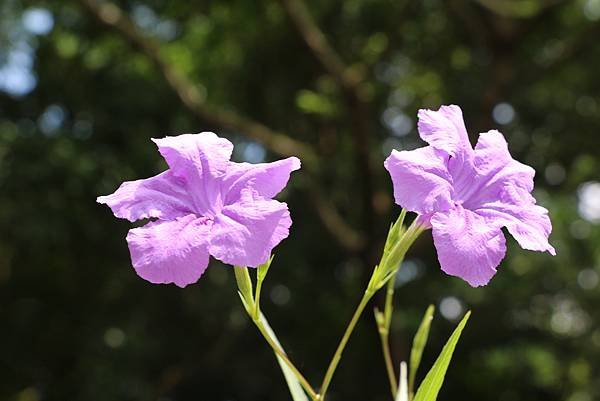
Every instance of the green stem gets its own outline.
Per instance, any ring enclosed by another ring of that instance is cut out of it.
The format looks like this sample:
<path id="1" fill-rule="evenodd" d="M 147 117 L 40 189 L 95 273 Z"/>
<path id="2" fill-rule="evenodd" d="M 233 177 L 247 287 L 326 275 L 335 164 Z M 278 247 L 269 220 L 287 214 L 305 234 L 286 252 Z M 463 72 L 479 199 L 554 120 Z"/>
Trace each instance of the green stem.
<path id="1" fill-rule="evenodd" d="M 260 298 L 262 287 L 263 280 L 258 279 L 257 282 L 255 293 L 255 297 L 254 312 L 253 310 L 254 315 L 253 318 L 255 319 L 259 319 L 260 313 Z"/>
<path id="2" fill-rule="evenodd" d="M 394 296 L 397 268 L 387 283 L 385 302 L 383 317 L 383 322 L 378 323 L 378 331 L 380 335 L 381 345 L 387 374 L 391 392 L 394 399 L 396 398 L 398 386 L 389 343 L 389 338 L 391 322 L 393 310 L 393 296 Z M 391 248 L 387 254 L 382 257 L 381 265 L 389 269 L 387 265 L 391 261 L 398 267 L 403 260 L 406 252 L 410 246 L 424 229 L 414 221 L 413 223 L 402 235 L 399 241 Z"/>
<path id="3" fill-rule="evenodd" d="M 296 377 L 298 381 L 305 391 L 306 391 L 313 401 L 317 401 L 320 399 L 319 396 L 307 380 L 299 371 L 287 356 L 281 347 L 279 347 L 275 341 L 271 337 L 259 318 L 253 319 L 253 321 L 258 329 L 274 352 L 285 362 Z"/>
<path id="4" fill-rule="evenodd" d="M 326 393 L 346 345 L 361 315 L 369 301 L 374 294 L 374 292 L 367 290 L 364 294 L 352 317 L 352 318 L 346 329 L 329 365 L 322 383 L 319 398 L 320 401 L 324 400 Z"/>
<path id="5" fill-rule="evenodd" d="M 393 363 L 390 351 L 389 342 L 389 335 L 387 332 L 381 333 L 380 331 L 380 337 L 385 364 L 391 391 L 392 396 L 395 400 L 397 391 L 397 385 Z"/>
<path id="6" fill-rule="evenodd" d="M 244 306 L 248 314 L 266 341 L 277 356 L 281 358 L 293 373 L 302 387 L 309 395 L 313 401 L 319 401 L 318 395 L 306 379 L 295 366 L 287 356 L 285 352 L 272 337 L 261 320 L 259 307 L 260 287 L 262 280 L 257 281 L 256 301 L 252 292 L 252 284 L 247 267 L 234 266 L 235 276 L 239 291 L 241 295 Z"/>
<path id="7" fill-rule="evenodd" d="M 386 294 L 384 316 L 384 325 L 378 327 L 384 359 L 392 396 L 395 400 L 398 387 L 389 343 L 389 335 L 392 315 L 393 307 L 393 303 L 392 303 L 394 291 L 394 287 L 396 279 L 396 274 L 388 281 Z"/>
<path id="8" fill-rule="evenodd" d="M 390 280 L 394 277 L 398 266 L 410 246 L 418 236 L 425 229 L 415 220 L 398 241 L 390 248 L 388 252 L 384 252 L 381 262 L 374 270 L 368 286 L 351 320 L 346 329 L 327 370 L 321 386 L 319 397 L 319 401 L 323 401 L 342 354 L 359 318 L 367 304 L 377 290 L 386 283 L 386 280 Z M 386 313 L 385 317 L 387 328 L 389 332 L 389 323 L 391 320 L 391 309 L 386 308 Z M 392 283 L 392 294 L 387 296 L 386 301 L 386 306 L 392 304 L 393 287 Z"/>
<path id="9" fill-rule="evenodd" d="M 396 278 L 397 274 L 393 274 L 395 275 L 388 281 L 386 290 L 386 294 L 384 312 L 386 327 L 389 331 L 392 316 L 393 308 L 393 298 L 395 286 Z"/>

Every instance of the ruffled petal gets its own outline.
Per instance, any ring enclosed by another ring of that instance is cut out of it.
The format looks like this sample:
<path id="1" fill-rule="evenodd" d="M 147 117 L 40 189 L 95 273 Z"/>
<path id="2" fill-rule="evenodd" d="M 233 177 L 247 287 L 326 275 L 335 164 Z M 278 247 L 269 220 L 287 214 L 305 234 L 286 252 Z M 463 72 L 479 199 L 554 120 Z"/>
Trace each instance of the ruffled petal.
<path id="1" fill-rule="evenodd" d="M 488 225 L 483 217 L 469 210 L 462 208 L 460 205 L 445 212 L 435 213 L 430 220 L 434 242 L 442 270 L 448 274 L 462 278 L 474 287 L 481 286 L 487 284 L 496 272 L 496 268 L 506 253 L 505 239 L 501 229 Z"/>
<path id="2" fill-rule="evenodd" d="M 273 200 L 267 200 L 259 196 L 253 191 L 249 189 L 243 189 L 239 202 L 224 207 L 221 214 L 217 215 L 212 229 L 209 248 L 210 254 L 227 264 L 255 267 L 265 262 L 269 257 L 273 248 L 288 236 L 291 223 L 290 215 L 286 204 Z"/>
<path id="3" fill-rule="evenodd" d="M 425 109 L 418 110 L 418 130 L 421 138 L 435 148 L 444 151 L 451 156 L 456 157 L 460 154 L 470 154 L 472 149 L 464 123 L 463 118 L 462 111 L 459 106 L 453 105 L 441 106 L 437 111 Z"/>
<path id="4" fill-rule="evenodd" d="M 160 139 L 152 139 L 157 145 L 161 154 L 166 161 L 174 175 L 185 180 L 196 205 L 197 212 L 201 214 L 215 214 L 222 204 L 219 178 L 223 176 L 228 167 L 233 148 L 233 144 L 225 138 L 221 138 L 211 132 L 203 132 L 198 134 L 188 134 L 172 137 L 167 137 Z"/>
<path id="5" fill-rule="evenodd" d="M 393 182 L 395 200 L 397 204 L 410 211 L 425 214 L 446 210 L 452 206 L 452 179 L 447 169 L 446 164 L 448 157 L 442 152 L 430 146 L 410 151 L 393 151 L 383 164 L 390 174 Z"/>
<path id="6" fill-rule="evenodd" d="M 208 265 L 209 255 L 207 248 L 208 233 L 210 229 L 210 221 L 193 215 L 188 215 L 172 221 L 162 221 L 152 222 L 142 227 L 130 230 L 127 237 L 133 266 L 139 276 L 152 283 L 160 284 L 173 283 L 180 287 L 184 287 L 197 281 L 206 269 Z"/>
<path id="7" fill-rule="evenodd" d="M 474 154 L 473 163 L 475 171 L 468 185 L 459 185 L 461 181 L 455 179 L 457 198 L 464 200 L 463 206 L 485 217 L 488 224 L 497 227 L 506 227 L 524 249 L 539 251 L 547 251 L 552 254 L 556 254 L 554 248 L 549 244 L 548 239 L 552 229 L 547 209 L 537 205 L 535 199 L 530 193 L 533 189 L 535 170 L 532 168 L 513 159 L 509 152 L 507 142 L 499 131 L 489 131 L 480 135 Z M 454 171 L 450 165 L 450 172 L 455 176 Z"/>
<path id="8" fill-rule="evenodd" d="M 512 157 L 509 151 L 507 142 L 502 133 L 496 130 L 492 130 L 480 134 L 475 150 L 474 164 L 479 174 L 486 176 L 506 167 L 514 167 L 522 176 L 522 182 L 524 187 L 530 191 L 533 189 L 533 176 L 535 172 L 532 168 L 516 161 Z M 523 167 L 511 166 L 515 163 Z"/>
<path id="9" fill-rule="evenodd" d="M 489 225 L 494 225 L 500 227 L 505 226 L 511 235 L 515 238 L 522 248 L 529 250 L 542 252 L 546 251 L 552 255 L 556 254 L 555 250 L 549 242 L 548 239 L 552 230 L 552 226 L 547 209 L 535 204 L 535 199 L 525 190 L 519 187 L 514 186 L 509 183 L 505 183 L 497 200 L 493 202 L 489 202 L 474 211 L 485 218 Z"/>
<path id="10" fill-rule="evenodd" d="M 528 193 L 532 191 L 534 185 L 533 180 L 535 173 L 534 169 L 513 159 L 508 149 L 508 144 L 500 132 L 494 130 L 481 134 L 475 149 L 473 161 L 473 170 L 469 184 L 455 186 L 458 198 L 464 200 L 466 207 L 473 209 L 484 203 L 497 200 L 506 184 L 523 189 Z M 455 176 L 453 166 L 449 166 L 451 174 Z"/>
<path id="11" fill-rule="evenodd" d="M 177 177 L 173 176 L 171 172 L 167 171 L 151 178 L 125 182 L 111 195 L 97 197 L 97 202 L 108 205 L 116 217 L 122 218 L 132 221 L 147 218 L 156 218 L 168 220 L 184 216 L 194 212 L 194 202 L 185 189 L 183 181 Z"/>
<path id="12" fill-rule="evenodd" d="M 475 209 L 486 203 L 498 200 L 507 184 L 522 189 L 527 193 L 533 191 L 533 178 L 535 174 L 535 170 L 528 166 L 513 159 L 508 150 L 508 144 L 501 133 L 495 130 L 480 134 L 474 154 L 472 171 L 467 184 L 461 184 L 461 180 L 455 178 L 455 187 L 457 198 L 463 201 L 465 206 L 470 209 Z M 458 175 L 455 171 L 454 166 L 450 165 L 449 170 L 454 178 Z"/>
<path id="13" fill-rule="evenodd" d="M 203 132 L 195 134 L 185 134 L 177 136 L 156 139 L 152 139 L 157 145 L 161 154 L 165 159 L 175 175 L 186 177 L 194 174 L 218 176 L 224 172 L 228 165 L 233 149 L 233 145 L 229 140 L 222 138 L 211 132 Z"/>
<path id="14" fill-rule="evenodd" d="M 264 163 L 256 164 L 231 162 L 223 179 L 221 186 L 224 200 L 224 204 L 231 204 L 239 200 L 241 196 L 241 191 L 246 188 L 251 188 L 260 196 L 267 198 L 271 198 L 278 194 L 286 185 L 289 179 L 291 172 L 300 169 L 301 164 L 299 159 L 295 157 L 290 157 L 285 159 L 276 161 L 271 163 Z"/>

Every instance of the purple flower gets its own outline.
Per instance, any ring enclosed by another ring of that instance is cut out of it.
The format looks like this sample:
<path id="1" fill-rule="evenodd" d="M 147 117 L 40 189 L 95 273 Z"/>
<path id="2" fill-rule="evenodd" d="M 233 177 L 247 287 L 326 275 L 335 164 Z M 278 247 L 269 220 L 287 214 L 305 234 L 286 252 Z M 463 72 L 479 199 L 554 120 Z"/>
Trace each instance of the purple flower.
<path id="1" fill-rule="evenodd" d="M 300 169 L 300 159 L 293 157 L 271 163 L 255 164 L 230 162 L 233 146 L 231 142 L 210 132 L 153 139 L 169 167 L 169 170 L 150 178 L 123 183 L 112 195 L 98 197 L 97 201 L 110 206 L 115 216 L 133 221 L 150 218 L 155 220 L 143 226 L 129 230 L 127 238 L 133 265 L 139 276 L 153 283 L 174 283 L 181 287 L 196 282 L 208 266 L 209 254 L 227 264 L 255 267 L 266 261 L 274 247 L 288 235 L 291 221 L 287 205 L 271 199 L 284 188 L 292 171 Z"/>
<path id="2" fill-rule="evenodd" d="M 418 114 L 418 126 L 420 137 L 431 145 L 411 151 L 395 151 L 385 160 L 385 166 L 392 178 L 396 203 L 408 210 L 418 213 L 422 223 L 431 228 L 441 267 L 445 273 L 463 278 L 472 286 L 480 286 L 488 283 L 506 252 L 505 238 L 501 229 L 505 227 L 524 249 L 548 252 L 555 256 L 555 250 L 547 241 L 552 228 L 547 209 L 537 205 L 532 195 L 534 170 L 530 167 L 512 159 L 503 135 L 495 130 L 480 134 L 475 150 L 470 144 L 460 108 L 454 105 L 440 107 L 438 111 L 420 110 Z"/>

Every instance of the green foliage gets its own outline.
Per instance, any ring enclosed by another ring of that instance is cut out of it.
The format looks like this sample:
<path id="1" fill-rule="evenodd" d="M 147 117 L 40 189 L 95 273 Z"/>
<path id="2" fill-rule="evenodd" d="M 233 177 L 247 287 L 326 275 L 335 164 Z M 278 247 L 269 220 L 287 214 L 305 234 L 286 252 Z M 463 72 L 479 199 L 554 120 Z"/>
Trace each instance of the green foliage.
<path id="1" fill-rule="evenodd" d="M 408 384 L 408 388 L 409 398 L 412 399 L 416 375 L 420 364 L 424 348 L 425 348 L 429 334 L 431 323 L 435 309 L 434 305 L 430 305 L 427 309 L 424 315 L 420 325 L 414 337 L 410 355 L 410 360 Z"/>
<path id="2" fill-rule="evenodd" d="M 468 311 L 456 328 L 447 342 L 444 346 L 440 354 L 432 367 L 419 387 L 414 398 L 414 401 L 436 401 L 440 390 L 444 381 L 445 376 L 454 352 L 456 346 L 464 328 L 472 312 Z"/>
<path id="3" fill-rule="evenodd" d="M 293 401 L 307 401 L 309 400 L 306 394 L 302 388 L 296 377 L 282 358 L 276 355 L 277 360 L 279 365 L 284 375 L 286 381 L 288 385 Z M 260 318 L 262 321 L 265 328 L 269 334 L 275 341 L 275 342 L 280 347 L 280 343 L 275 334 L 268 323 L 265 317 L 261 315 Z"/>
<path id="4" fill-rule="evenodd" d="M 333 117 L 338 113 L 337 104 L 321 94 L 308 90 L 301 90 L 298 94 L 296 98 L 297 107 L 305 113 L 321 115 L 325 117 Z"/>

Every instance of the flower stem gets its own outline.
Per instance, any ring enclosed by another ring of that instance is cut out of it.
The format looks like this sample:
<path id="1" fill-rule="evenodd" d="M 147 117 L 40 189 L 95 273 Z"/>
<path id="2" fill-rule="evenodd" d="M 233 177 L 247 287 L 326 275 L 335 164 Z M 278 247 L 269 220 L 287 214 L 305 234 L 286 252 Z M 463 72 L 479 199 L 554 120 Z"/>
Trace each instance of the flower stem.
<path id="1" fill-rule="evenodd" d="M 378 332 L 379 332 L 384 359 L 392 396 L 395 400 L 398 387 L 392 358 L 389 343 L 389 336 L 393 306 L 392 299 L 393 301 L 394 287 L 396 279 L 396 274 L 388 281 L 386 294 L 383 324 L 378 324 Z"/>
<path id="2" fill-rule="evenodd" d="M 322 383 L 319 398 L 320 401 L 324 400 L 328 388 L 346 345 L 361 315 L 369 301 L 375 293 L 367 289 L 364 294 L 349 323 L 330 363 Z"/>
<path id="3" fill-rule="evenodd" d="M 388 282 L 386 290 L 386 294 L 384 312 L 386 326 L 385 326 L 388 331 L 391 323 L 392 314 L 393 310 L 393 298 L 395 286 L 396 278 L 396 273 Z"/>
<path id="4" fill-rule="evenodd" d="M 257 280 L 257 281 L 255 293 L 255 302 L 252 319 L 259 319 L 260 311 L 260 297 L 262 289 L 262 286 L 263 280 Z"/>
<path id="5" fill-rule="evenodd" d="M 382 264 L 388 263 L 390 258 L 397 258 L 394 262 L 396 266 L 396 271 L 387 283 L 384 312 L 382 322 L 378 322 L 378 326 L 384 359 L 392 396 L 395 400 L 398 390 L 398 386 L 389 343 L 389 338 L 391 322 L 393 311 L 393 298 L 395 289 L 396 273 L 400 266 L 408 249 L 424 229 L 416 220 L 404 233 L 388 257 L 382 258 Z"/>
<path id="6" fill-rule="evenodd" d="M 396 381 L 394 368 L 389 345 L 389 336 L 388 331 L 384 333 L 380 332 L 380 336 L 383 354 L 391 392 L 393 398 L 396 398 L 397 389 L 397 385 Z"/>
<path id="7" fill-rule="evenodd" d="M 407 230 L 403 232 L 401 238 L 396 241 L 388 250 L 385 250 L 380 263 L 374 270 L 366 290 L 351 320 L 346 329 L 327 370 L 321 386 L 318 400 L 323 401 L 342 354 L 359 318 L 369 301 L 375 293 L 379 289 L 393 278 L 405 254 L 410 246 L 424 229 L 424 228 L 416 219 Z M 389 324 L 391 321 L 391 310 L 393 291 L 393 284 L 391 284 L 391 294 L 386 295 L 386 309 L 385 319 L 386 329 L 389 333 Z"/>
<path id="8" fill-rule="evenodd" d="M 263 277 L 257 281 L 256 299 L 254 298 L 252 290 L 252 282 L 247 267 L 234 266 L 234 269 L 236 281 L 243 305 L 247 313 L 273 351 L 289 368 L 305 391 L 306 391 L 313 401 L 318 401 L 319 397 L 308 381 L 300 372 L 287 356 L 285 352 L 279 344 L 277 340 L 273 338 L 265 326 L 259 305 L 261 285 Z"/>
<path id="9" fill-rule="evenodd" d="M 285 352 L 281 347 L 277 345 L 276 341 L 272 339 L 259 317 L 255 319 L 253 318 L 254 323 L 264 338 L 275 353 L 278 356 L 283 360 L 294 374 L 302 387 L 308 394 L 313 401 L 319 401 L 319 396 L 304 376 L 300 372 L 291 361 L 287 356 Z"/>

